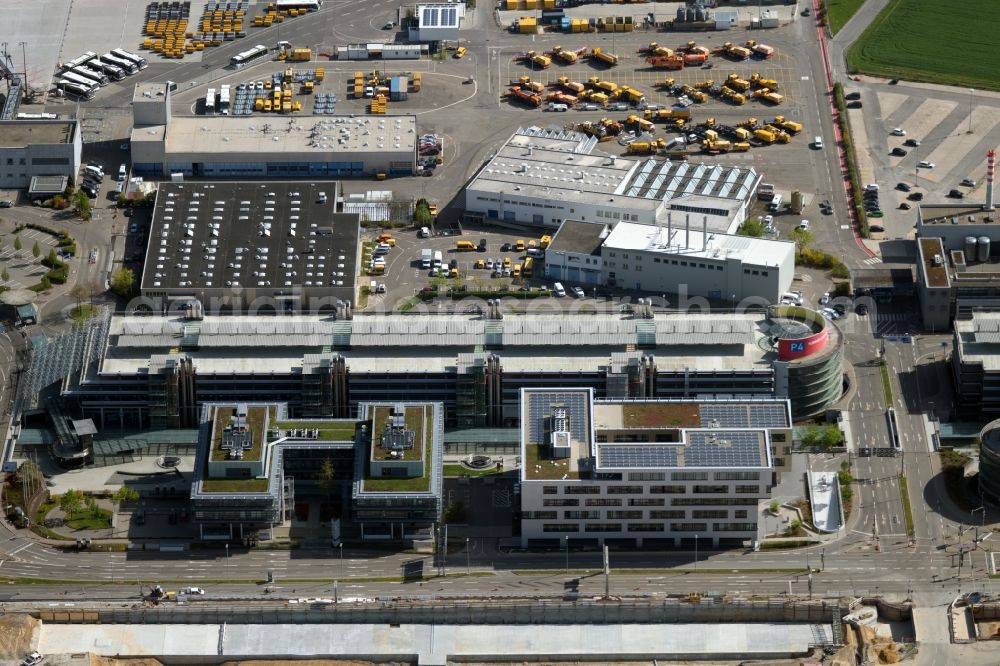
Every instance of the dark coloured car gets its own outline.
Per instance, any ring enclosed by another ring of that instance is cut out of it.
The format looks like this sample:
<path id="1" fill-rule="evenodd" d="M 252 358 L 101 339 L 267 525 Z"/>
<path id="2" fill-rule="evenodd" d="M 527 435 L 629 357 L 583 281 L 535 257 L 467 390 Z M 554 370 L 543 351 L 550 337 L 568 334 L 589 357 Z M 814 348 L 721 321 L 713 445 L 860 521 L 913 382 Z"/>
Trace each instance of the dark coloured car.
<path id="1" fill-rule="evenodd" d="M 483 238 L 481 239 L 480 239 L 478 244 L 477 251 L 482 252 L 486 252 L 487 250 L 487 240 Z"/>
<path id="2" fill-rule="evenodd" d="M 898 156 L 902 157 L 907 155 L 907 151 L 900 147 L 896 147 L 891 150 L 891 155 Z"/>
<path id="3" fill-rule="evenodd" d="M 11 208 L 13 205 L 13 201 L 9 200 L 3 200 L 1 201 L 0 202 L 0 208 Z"/>
<path id="4" fill-rule="evenodd" d="M 858 304 L 855 308 L 855 314 L 865 316 L 868 312 L 868 307 L 864 304 Z"/>
<path id="5" fill-rule="evenodd" d="M 849 109 L 858 109 L 863 108 L 863 105 L 861 101 L 852 101 L 847 103 L 846 107 Z"/>
<path id="6" fill-rule="evenodd" d="M 920 141 L 916 139 L 912 138 L 905 140 L 903 144 L 909 147 L 919 147 L 920 145 Z"/>
<path id="7" fill-rule="evenodd" d="M 921 201 L 923 198 L 923 193 L 919 192 L 913 192 L 907 196 L 908 199 L 914 201 Z"/>
<path id="8" fill-rule="evenodd" d="M 910 204 L 906 202 L 901 202 L 899 206 L 899 209 L 904 210 L 910 210 L 911 208 Z"/>
<path id="9" fill-rule="evenodd" d="M 845 99 L 850 100 L 859 100 L 861 97 L 861 93 L 856 91 L 854 92 L 850 92 L 845 95 Z"/>
<path id="10" fill-rule="evenodd" d="M 501 247 L 501 251 L 503 252 L 507 252 L 512 250 L 512 245 L 509 243 L 504 243 Z"/>
<path id="11" fill-rule="evenodd" d="M 957 189 L 951 189 L 948 194 L 948 197 L 953 198 L 960 199 L 964 198 L 964 193 Z"/>
<path id="12" fill-rule="evenodd" d="M 873 233 L 884 233 L 884 229 L 882 226 L 876 225 L 870 225 L 869 227 L 869 231 Z"/>
<path id="13" fill-rule="evenodd" d="M 902 182 L 898 182 L 895 189 L 905 192 L 911 192 L 912 187 L 906 183 Z"/>
<path id="14" fill-rule="evenodd" d="M 867 215 L 870 217 L 875 218 L 882 218 L 884 215 L 883 211 L 879 210 L 870 210 L 872 211 L 867 211 Z"/>
<path id="15" fill-rule="evenodd" d="M 841 304 L 834 304 L 833 308 L 838 314 L 842 315 L 846 314 L 847 309 L 845 305 Z"/>

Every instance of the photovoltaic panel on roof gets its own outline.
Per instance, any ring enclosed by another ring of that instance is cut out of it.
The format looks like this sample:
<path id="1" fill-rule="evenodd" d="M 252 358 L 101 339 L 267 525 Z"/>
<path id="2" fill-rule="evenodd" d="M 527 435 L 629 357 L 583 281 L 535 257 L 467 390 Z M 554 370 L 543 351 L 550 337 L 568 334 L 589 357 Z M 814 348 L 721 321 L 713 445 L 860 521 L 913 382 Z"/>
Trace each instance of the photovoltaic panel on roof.
<path id="1" fill-rule="evenodd" d="M 674 467 L 678 465 L 678 445 L 664 445 L 646 444 L 644 445 L 607 445 L 599 447 L 599 466 L 603 468 L 638 468 L 661 467 Z"/>
<path id="2" fill-rule="evenodd" d="M 766 465 L 766 458 L 762 452 L 761 433 L 741 431 L 689 431 L 687 444 L 684 448 L 684 461 L 686 467 L 752 467 Z"/>

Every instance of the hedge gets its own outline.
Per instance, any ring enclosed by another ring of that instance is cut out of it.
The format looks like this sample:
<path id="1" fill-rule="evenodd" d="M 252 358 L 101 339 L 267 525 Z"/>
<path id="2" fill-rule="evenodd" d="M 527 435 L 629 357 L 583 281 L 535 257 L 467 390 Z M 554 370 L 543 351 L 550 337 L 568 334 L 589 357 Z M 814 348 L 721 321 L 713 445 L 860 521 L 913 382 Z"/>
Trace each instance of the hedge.
<path id="1" fill-rule="evenodd" d="M 835 103 L 838 113 L 838 124 L 841 132 L 851 189 L 852 203 L 858 223 L 860 235 L 865 238 L 870 237 L 869 225 L 863 204 L 863 191 L 851 132 L 841 82 L 836 82 L 833 89 Z"/>

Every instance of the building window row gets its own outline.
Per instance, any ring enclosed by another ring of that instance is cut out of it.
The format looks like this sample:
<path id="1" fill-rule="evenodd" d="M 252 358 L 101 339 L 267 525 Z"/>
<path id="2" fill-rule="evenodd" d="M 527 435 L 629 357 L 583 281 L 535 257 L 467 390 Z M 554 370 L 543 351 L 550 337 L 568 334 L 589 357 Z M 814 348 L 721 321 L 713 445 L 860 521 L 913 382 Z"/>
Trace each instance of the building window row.
<path id="1" fill-rule="evenodd" d="M 723 494 L 729 492 L 729 487 L 726 485 L 695 485 L 693 488 L 693 493 L 698 494 Z"/>
<path id="2" fill-rule="evenodd" d="M 648 490 L 649 494 L 685 494 L 688 487 L 681 485 L 657 485 L 655 486 L 650 486 Z"/>
<path id="3" fill-rule="evenodd" d="M 643 515 L 641 510 L 609 510 L 607 513 L 606 518 L 611 519 L 641 519 Z"/>
<path id="4" fill-rule="evenodd" d="M 601 511 L 580 511 L 568 510 L 564 512 L 563 519 L 601 519 Z"/>
<path id="5" fill-rule="evenodd" d="M 585 506 L 621 506 L 622 503 L 622 499 L 598 498 L 589 498 L 585 500 Z"/>
<path id="6" fill-rule="evenodd" d="M 628 506 L 665 506 L 665 498 L 630 498 L 628 502 Z"/>
<path id="7" fill-rule="evenodd" d="M 611 495 L 622 494 L 643 494 L 644 490 L 642 486 L 609 486 L 607 489 L 607 494 Z"/>
<path id="8" fill-rule="evenodd" d="M 543 506 L 549 507 L 552 506 L 579 506 L 579 499 L 543 499 Z"/>
<path id="9" fill-rule="evenodd" d="M 630 532 L 661 532 L 665 531 L 665 526 L 661 523 L 631 523 L 627 525 Z"/>
<path id="10" fill-rule="evenodd" d="M 681 510 L 651 510 L 649 516 L 650 519 L 682 519 L 686 518 L 685 511 Z"/>
<path id="11" fill-rule="evenodd" d="M 756 524 L 752 523 L 714 523 L 713 527 L 716 532 L 746 532 L 755 531 L 757 528 Z"/>
<path id="12" fill-rule="evenodd" d="M 736 471 L 724 471 L 714 473 L 714 480 L 719 481 L 739 481 L 760 480 L 760 472 Z"/>
<path id="13" fill-rule="evenodd" d="M 564 494 L 600 494 L 601 490 L 600 486 L 580 485 L 568 485 L 564 487 Z"/>
<path id="14" fill-rule="evenodd" d="M 671 481 L 703 481 L 708 480 L 708 472 L 671 472 Z"/>
<path id="15" fill-rule="evenodd" d="M 587 532 L 618 532 L 622 531 L 620 523 L 586 523 L 584 529 Z"/>
<path id="16" fill-rule="evenodd" d="M 579 532 L 579 525 L 570 523 L 545 523 L 542 527 L 542 532 Z"/>

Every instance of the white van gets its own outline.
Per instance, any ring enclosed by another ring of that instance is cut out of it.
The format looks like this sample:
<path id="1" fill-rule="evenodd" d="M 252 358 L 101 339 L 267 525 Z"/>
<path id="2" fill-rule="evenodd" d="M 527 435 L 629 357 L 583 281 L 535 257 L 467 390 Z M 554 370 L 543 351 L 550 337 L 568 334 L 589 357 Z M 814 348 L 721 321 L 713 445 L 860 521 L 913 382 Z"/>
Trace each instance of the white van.
<path id="1" fill-rule="evenodd" d="M 782 197 L 780 194 L 776 194 L 769 204 L 767 209 L 771 212 L 777 212 L 780 210 L 782 202 Z"/>
<path id="2" fill-rule="evenodd" d="M 95 165 L 87 165 L 84 169 L 85 175 L 89 175 L 94 177 L 98 179 L 103 179 L 104 175 L 103 169 Z"/>
<path id="3" fill-rule="evenodd" d="M 803 302 L 801 294 L 793 292 L 786 292 L 781 295 L 781 302 L 801 306 Z"/>
<path id="4" fill-rule="evenodd" d="M 814 139 L 813 145 L 815 149 L 821 149 L 823 148 L 823 144 L 822 137 L 818 136 L 815 136 Z"/>
<path id="5" fill-rule="evenodd" d="M 566 292 L 563 286 L 560 282 L 555 282 L 553 286 L 553 291 L 557 297 L 566 297 Z"/>
<path id="6" fill-rule="evenodd" d="M 432 265 L 434 268 L 438 268 L 442 266 L 443 256 L 442 251 L 438 250 L 434 251 L 434 256 Z"/>
<path id="7" fill-rule="evenodd" d="M 550 102 L 547 107 L 549 111 L 556 112 L 564 112 L 568 111 L 568 105 L 563 103 L 556 103 Z"/>
<path id="8" fill-rule="evenodd" d="M 424 226 L 423 225 L 420 229 L 418 236 L 421 238 L 426 238 L 430 237 L 430 232 L 428 227 Z"/>

